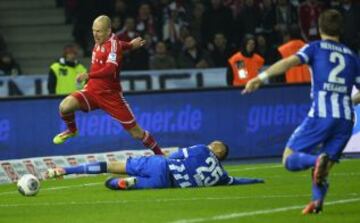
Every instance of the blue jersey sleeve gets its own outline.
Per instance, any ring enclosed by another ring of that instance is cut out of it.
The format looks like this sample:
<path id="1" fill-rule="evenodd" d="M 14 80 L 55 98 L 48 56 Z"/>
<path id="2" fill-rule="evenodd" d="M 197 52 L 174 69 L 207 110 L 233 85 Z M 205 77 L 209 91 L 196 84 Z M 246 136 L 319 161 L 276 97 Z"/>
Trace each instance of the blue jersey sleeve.
<path id="1" fill-rule="evenodd" d="M 266 182 L 262 179 L 258 178 L 245 178 L 231 177 L 230 175 L 228 185 L 235 185 L 248 184 L 263 183 Z"/>
<path id="2" fill-rule="evenodd" d="M 242 178 L 229 176 L 227 172 L 224 170 L 222 178 L 219 182 L 218 185 L 234 185 L 251 184 L 260 183 L 264 183 L 264 180 L 259 178 Z"/>
<path id="3" fill-rule="evenodd" d="M 298 56 L 303 64 L 309 64 L 312 60 L 314 52 L 315 44 L 305 44 L 296 54 L 296 56 Z"/>
<path id="4" fill-rule="evenodd" d="M 185 158 L 184 153 L 182 148 L 180 148 L 175 152 L 171 153 L 168 157 L 168 159 L 183 159 Z"/>

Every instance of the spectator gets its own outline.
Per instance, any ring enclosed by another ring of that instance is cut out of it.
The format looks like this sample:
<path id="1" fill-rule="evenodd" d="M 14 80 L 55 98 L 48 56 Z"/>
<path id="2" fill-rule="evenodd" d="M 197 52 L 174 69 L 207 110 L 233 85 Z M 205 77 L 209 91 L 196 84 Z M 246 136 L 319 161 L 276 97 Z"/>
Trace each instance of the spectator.
<path id="1" fill-rule="evenodd" d="M 203 24 L 204 13 L 205 9 L 203 4 L 201 3 L 196 3 L 193 8 L 192 10 L 192 14 L 191 21 L 189 25 L 193 36 L 197 39 L 202 40 L 203 38 L 202 28 Z"/>
<path id="2" fill-rule="evenodd" d="M 268 39 L 268 35 L 264 33 L 259 33 L 257 34 L 256 35 L 256 50 L 259 55 L 264 58 L 265 62 L 265 65 L 269 65 L 276 61 L 276 59 L 280 58 L 280 56 L 277 52 L 276 54 L 277 49 L 274 48 L 273 45 L 269 44 Z"/>
<path id="3" fill-rule="evenodd" d="M 202 26 L 203 34 L 203 42 L 205 46 L 209 42 L 211 42 L 211 38 L 213 37 L 215 33 L 219 33 L 219 32 L 223 33 L 226 37 L 228 39 L 231 37 L 232 40 L 233 24 L 233 20 L 232 13 L 230 9 L 225 7 L 223 1 L 221 0 L 211 0 L 211 3 L 204 14 L 203 27 Z"/>
<path id="4" fill-rule="evenodd" d="M 297 12 L 295 7 L 290 4 L 288 0 L 278 0 L 278 3 L 275 8 L 275 25 L 274 29 L 276 34 L 276 37 L 274 41 L 277 43 L 281 43 L 283 34 L 287 31 L 288 27 L 293 24 L 297 24 Z"/>
<path id="5" fill-rule="evenodd" d="M 318 31 L 318 27 L 317 25 L 319 16 L 323 9 L 323 7 L 321 3 L 320 3 L 316 0 L 306 0 L 306 1 L 302 3 L 299 7 L 299 22 L 301 30 L 303 36 L 306 41 L 310 41 L 315 40 L 320 38 L 320 35 Z"/>
<path id="6" fill-rule="evenodd" d="M 232 56 L 228 59 L 227 78 L 227 82 L 229 86 L 238 86 L 245 85 L 247 81 L 251 79 L 257 75 L 260 69 L 264 63 L 264 59 L 259 55 L 255 53 L 256 45 L 255 37 L 251 34 L 247 34 L 244 38 L 239 52 L 237 52 Z"/>
<path id="7" fill-rule="evenodd" d="M 142 35 L 149 34 L 153 40 L 157 41 L 158 37 L 158 27 L 155 25 L 157 24 L 156 19 L 152 14 L 151 8 L 149 4 L 145 3 L 142 3 L 139 7 L 138 11 L 138 15 L 136 23 L 136 30 Z"/>
<path id="8" fill-rule="evenodd" d="M 127 2 L 124 0 L 115 0 L 114 7 L 114 16 L 119 16 L 123 22 L 127 17 L 134 16 L 134 14 L 132 8 L 128 6 Z"/>
<path id="9" fill-rule="evenodd" d="M 181 68 L 207 68 L 212 67 L 213 64 L 209 55 L 207 51 L 202 49 L 198 47 L 197 42 L 194 37 L 190 35 L 191 36 L 189 36 L 185 38 L 184 47 L 183 51 L 180 54 L 178 58 L 178 66 Z"/>
<path id="10" fill-rule="evenodd" d="M 255 33 L 257 27 L 259 26 L 260 22 L 260 13 L 258 9 L 254 3 L 254 0 L 244 0 L 245 3 L 240 13 L 236 19 L 236 25 L 237 35 L 237 39 L 243 39 L 243 35 L 247 33 Z"/>
<path id="11" fill-rule="evenodd" d="M 173 44 L 169 43 L 170 44 L 167 44 L 172 55 L 179 55 L 182 51 L 185 44 L 184 45 L 185 40 L 189 35 L 190 37 L 190 31 L 188 27 L 186 26 L 182 26 L 181 28 L 180 26 L 179 41 Z"/>
<path id="12" fill-rule="evenodd" d="M 127 17 L 129 18 L 126 18 L 123 29 L 120 31 L 116 33 L 120 40 L 128 42 L 135 38 L 136 37 L 140 36 L 140 33 L 136 31 L 135 23 L 135 19 L 131 17 Z"/>
<path id="13" fill-rule="evenodd" d="M 73 35 L 76 42 L 83 49 L 84 55 L 85 56 L 91 56 L 91 44 L 93 40 L 91 38 L 92 35 L 91 30 L 93 18 L 94 18 L 96 13 L 95 8 L 95 1 L 93 0 L 78 0 L 78 2 L 76 10 L 76 16 L 73 31 Z"/>
<path id="14" fill-rule="evenodd" d="M 6 43 L 4 38 L 2 34 L 0 32 L 0 53 L 5 52 L 7 49 Z"/>
<path id="15" fill-rule="evenodd" d="M 64 5 L 65 21 L 66 24 L 73 24 L 75 22 L 76 14 L 76 9 L 78 6 L 78 1 L 76 0 L 62 0 L 64 1 Z"/>
<path id="16" fill-rule="evenodd" d="M 359 53 L 360 47 L 360 9 L 359 5 L 357 5 L 351 0 L 342 0 L 340 6 L 335 9 L 339 10 L 343 17 L 344 21 L 343 32 L 341 37 L 343 42 L 353 50 Z"/>
<path id="17" fill-rule="evenodd" d="M 81 64 L 77 61 L 78 53 L 78 47 L 73 44 L 68 44 L 64 47 L 63 56 L 59 60 L 51 64 L 49 71 L 48 78 L 48 88 L 49 94 L 53 94 L 62 95 L 69 94 L 81 88 L 82 88 L 82 84 L 76 84 L 76 78 L 78 74 L 85 73 L 87 72 L 86 68 Z"/>
<path id="18" fill-rule="evenodd" d="M 169 17 L 164 21 L 163 30 L 163 40 L 171 43 L 175 43 L 178 42 L 179 38 L 179 34 L 181 25 L 182 25 L 181 21 L 178 17 L 178 13 L 177 10 L 173 9 L 172 10 L 169 6 Z"/>
<path id="19" fill-rule="evenodd" d="M 172 2 L 168 4 L 164 10 L 165 14 L 164 12 L 163 16 L 165 20 L 171 17 L 171 11 L 176 11 L 177 15 L 177 19 L 179 23 L 183 25 L 187 25 L 188 15 L 187 16 L 187 11 L 185 5 L 185 1 L 181 0 L 180 1 L 178 0 L 174 1 L 174 0 Z"/>
<path id="20" fill-rule="evenodd" d="M 227 58 L 228 58 L 232 55 L 233 51 L 229 46 L 227 42 L 227 40 L 223 33 L 216 33 L 214 36 L 213 41 L 210 48 L 210 55 L 214 63 L 214 67 L 226 67 L 227 65 Z"/>
<path id="21" fill-rule="evenodd" d="M 263 0 L 263 1 L 260 8 L 259 23 L 259 27 L 261 32 L 269 36 L 270 38 L 273 31 L 273 27 L 275 23 L 275 17 L 276 19 L 275 12 L 275 8 L 271 0 Z M 270 41 L 270 45 L 271 43 L 273 41 Z"/>
<path id="22" fill-rule="evenodd" d="M 284 36 L 284 40 L 282 45 L 278 47 L 278 50 L 282 58 L 286 58 L 292 55 L 293 55 L 301 49 L 305 44 L 306 43 L 302 40 L 300 31 L 298 26 L 294 24 L 294 25 L 290 27 L 289 32 L 285 35 Z M 304 65 L 294 67 L 289 69 L 286 73 L 285 78 L 286 79 L 286 83 L 310 83 L 311 81 L 311 77 L 309 69 L 307 65 L 303 64 Z"/>
<path id="23" fill-rule="evenodd" d="M 122 65 L 123 70 L 148 70 L 149 68 L 149 58 L 152 53 L 153 49 L 152 48 L 153 44 L 153 40 L 151 35 L 149 34 L 145 34 L 143 38 L 146 42 L 144 46 L 138 49 L 126 52 L 124 52 L 123 63 L 123 67 Z"/>
<path id="24" fill-rule="evenodd" d="M 112 18 L 112 22 L 111 26 L 112 30 L 113 33 L 117 33 L 122 27 L 122 22 L 123 22 L 120 16 L 115 16 Z"/>
<path id="25" fill-rule="evenodd" d="M 4 52 L 0 53 L 0 75 L 10 75 L 14 76 L 19 75 L 22 73 L 21 69 L 19 65 L 15 60 L 11 54 L 7 52 Z"/>
<path id="26" fill-rule="evenodd" d="M 163 42 L 161 41 L 156 44 L 155 53 L 150 59 L 149 65 L 150 69 L 155 70 L 168 69 L 172 69 L 176 68 L 176 65 L 175 60 L 172 56 L 168 54 L 166 44 Z"/>

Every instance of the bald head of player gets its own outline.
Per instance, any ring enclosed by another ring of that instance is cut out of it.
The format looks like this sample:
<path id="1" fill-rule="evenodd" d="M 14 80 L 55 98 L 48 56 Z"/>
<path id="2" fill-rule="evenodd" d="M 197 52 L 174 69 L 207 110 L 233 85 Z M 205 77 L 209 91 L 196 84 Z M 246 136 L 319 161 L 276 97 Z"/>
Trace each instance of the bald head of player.
<path id="1" fill-rule="evenodd" d="M 220 161 L 225 160 L 227 157 L 229 150 L 227 145 L 221 141 L 217 140 L 216 140 L 212 142 L 208 145 L 208 147 L 215 155 Z"/>
<path id="2" fill-rule="evenodd" d="M 104 15 L 101 15 L 96 18 L 93 23 L 92 30 L 95 43 L 100 45 L 106 41 L 109 37 L 111 33 L 111 20 L 108 16 Z"/>

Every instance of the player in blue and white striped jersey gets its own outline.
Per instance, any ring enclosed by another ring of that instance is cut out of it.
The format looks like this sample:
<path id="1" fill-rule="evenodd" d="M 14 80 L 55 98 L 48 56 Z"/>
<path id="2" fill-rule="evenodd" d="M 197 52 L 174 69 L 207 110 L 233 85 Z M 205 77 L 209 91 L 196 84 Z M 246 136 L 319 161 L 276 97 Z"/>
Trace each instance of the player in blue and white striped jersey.
<path id="1" fill-rule="evenodd" d="M 124 162 L 112 161 L 114 162 L 97 162 L 68 167 L 57 167 L 48 170 L 47 174 L 48 178 L 52 178 L 70 174 L 92 174 L 107 173 L 126 174 L 131 177 L 126 178 L 110 178 L 105 183 L 106 187 L 116 190 L 133 189 L 164 188 L 172 188 L 201 187 L 221 185 L 235 185 L 246 184 L 263 183 L 263 179 L 249 178 L 241 178 L 229 176 L 219 161 L 224 160 L 227 156 L 228 152 L 228 148 L 222 141 L 214 141 L 208 145 L 199 144 L 186 148 L 182 148 L 166 157 L 158 155 L 152 156 L 130 157 Z"/>
<path id="2" fill-rule="evenodd" d="M 360 90 L 360 65 L 359 58 L 346 46 L 339 42 L 342 24 L 342 16 L 337 10 L 327 10 L 322 13 L 319 18 L 319 24 L 321 40 L 312 42 L 306 45 L 294 55 L 279 61 L 247 83 L 242 93 L 249 93 L 255 91 L 267 79 L 273 76 L 283 73 L 290 68 L 304 63 L 309 65 L 312 76 L 312 86 L 311 90 L 312 104 L 307 117 L 294 132 L 290 138 L 286 146 L 283 157 L 283 162 L 286 168 L 291 171 L 299 171 L 313 167 L 312 201 L 303 209 L 303 214 L 317 213 L 322 210 L 323 202 L 329 185 L 326 178 L 332 165 L 337 162 L 352 133 L 354 115 L 353 110 L 353 102 L 358 102 L 359 98 L 355 97 L 351 101 L 351 94 L 354 86 Z"/>

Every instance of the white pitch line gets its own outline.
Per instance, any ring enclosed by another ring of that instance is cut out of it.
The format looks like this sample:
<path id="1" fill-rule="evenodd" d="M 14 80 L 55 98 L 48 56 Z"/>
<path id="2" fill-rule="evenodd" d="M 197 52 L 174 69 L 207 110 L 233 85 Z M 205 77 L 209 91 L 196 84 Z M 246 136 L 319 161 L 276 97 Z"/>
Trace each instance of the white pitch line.
<path id="1" fill-rule="evenodd" d="M 239 212 L 230 214 L 222 215 L 218 215 L 210 217 L 204 218 L 200 218 L 186 219 L 173 221 L 170 223 L 194 223 L 203 222 L 216 221 L 223 220 L 236 219 L 249 216 L 268 214 L 287 211 L 292 210 L 300 209 L 304 207 L 304 205 L 294 205 L 296 206 L 285 207 L 270 209 L 266 209 L 257 211 L 245 212 Z M 341 200 L 325 202 L 325 205 L 329 206 L 332 205 L 349 203 L 358 202 L 360 201 L 360 197 L 356 198 L 346 199 Z"/>
<path id="2" fill-rule="evenodd" d="M 25 204 L 21 203 L 21 204 L 17 203 L 11 204 L 0 204 L 0 207 L 8 207 L 31 206 L 46 206 L 51 205 L 49 206 L 74 205 L 78 205 L 111 204 L 123 203 L 134 202 L 171 202 L 194 201 L 217 200 L 230 200 L 253 199 L 263 199 L 286 198 L 309 197 L 310 197 L 310 194 L 300 194 L 296 195 L 274 195 L 252 196 L 240 196 L 218 197 L 204 197 L 182 198 L 172 198 L 141 200 L 117 200 L 87 201 L 81 202 L 71 201 L 65 202 L 37 203 Z M 352 195 L 354 194 L 349 194 Z M 332 195 L 335 196 L 337 195 Z M 343 196 L 345 195 L 340 195 Z"/>
<path id="3" fill-rule="evenodd" d="M 203 201 L 226 200 L 230 200 L 253 199 L 263 199 L 286 198 L 310 197 L 310 194 L 300 194 L 296 195 L 274 195 L 252 196 L 241 196 L 233 197 L 235 196 L 223 197 L 205 197 L 183 198 L 170 198 L 158 199 L 136 200 L 96 200 L 77 202 L 79 201 L 50 202 L 52 203 L 47 202 L 37 203 L 24 203 L 4 204 L 0 204 L 0 207 L 4 208 L 9 207 L 24 207 L 33 206 L 31 207 L 38 206 L 63 206 L 72 205 L 76 206 L 83 205 L 90 205 L 117 204 L 121 204 L 135 202 L 141 202 L 139 203 L 149 202 L 153 203 L 156 202 L 160 203 L 173 202 Z M 333 197 L 340 196 L 357 196 L 360 194 L 354 193 L 348 194 L 332 194 Z"/>
<path id="4" fill-rule="evenodd" d="M 87 187 L 99 185 L 103 184 L 103 182 L 97 182 L 93 183 L 88 183 L 75 185 L 65 186 L 61 186 L 45 188 L 40 188 L 41 191 L 49 191 L 58 190 L 69 189 L 76 188 Z M 13 191 L 9 191 L 0 193 L 0 196 L 11 194 L 14 194 L 19 193 L 14 189 Z"/>
<path id="5" fill-rule="evenodd" d="M 95 182 L 93 183 L 89 183 L 76 185 L 64 186 L 59 186 L 47 188 L 39 189 L 42 191 L 49 191 L 58 190 L 69 189 L 85 187 L 95 186 L 103 184 L 103 182 Z M 349 172 L 347 173 L 332 173 L 331 172 L 330 177 L 337 176 L 359 176 L 360 174 L 360 173 L 356 172 Z M 14 189 L 13 191 L 9 191 L 3 192 L 0 193 L 0 196 L 15 194 L 19 193 Z M 273 176 L 268 176 L 268 178 L 282 178 L 283 178 L 287 176 L 279 175 L 271 175 Z M 309 175 L 307 174 L 297 174 L 296 177 L 309 177 Z M 244 170 L 245 169 L 238 169 L 240 170 L 233 169 L 232 172 L 240 172 Z M 269 166 L 266 168 L 276 168 L 280 166 L 282 165 L 280 165 L 278 166 Z M 254 168 L 247 168 L 252 170 Z M 286 177 L 293 177 L 289 175 Z M 267 178 L 264 178 L 266 182 L 266 180 Z M 261 169 L 263 168 L 258 168 Z"/>
<path id="6" fill-rule="evenodd" d="M 240 168 L 236 167 L 238 168 L 234 168 L 228 167 L 225 169 L 228 171 L 242 171 L 257 170 L 262 169 L 277 168 L 281 168 L 284 166 L 279 164 L 278 164 L 276 165 L 272 165 L 257 167 Z"/>

